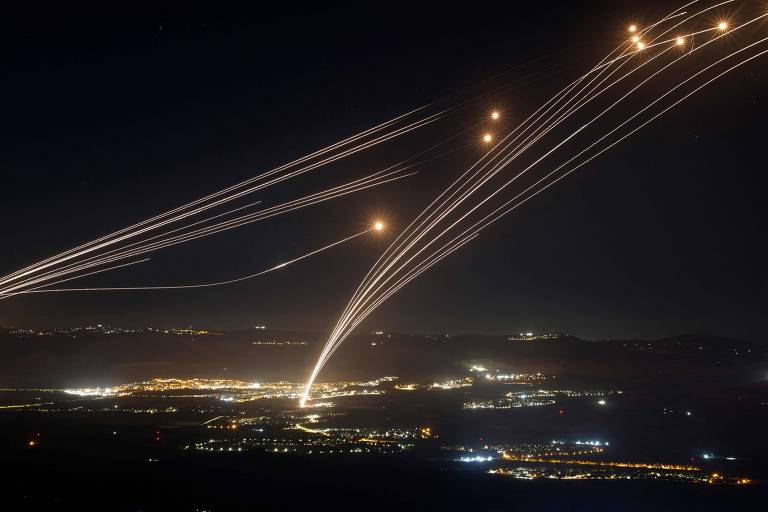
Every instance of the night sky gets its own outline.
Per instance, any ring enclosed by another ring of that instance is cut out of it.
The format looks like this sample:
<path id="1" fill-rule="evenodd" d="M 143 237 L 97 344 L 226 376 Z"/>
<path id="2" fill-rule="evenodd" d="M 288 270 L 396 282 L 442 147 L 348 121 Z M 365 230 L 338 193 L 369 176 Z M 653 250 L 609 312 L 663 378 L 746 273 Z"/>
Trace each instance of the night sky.
<path id="1" fill-rule="evenodd" d="M 335 6 L 255 6 L 247 10 L 206 7 L 60 9 L 5 12 L 2 18 L 1 136 L 0 273 L 5 273 L 217 190 L 450 93 L 513 68 L 521 85 L 494 93 L 461 120 L 482 119 L 493 105 L 502 107 L 509 128 L 616 45 L 628 23 L 657 18 L 670 9 L 670 2 L 609 2 L 441 3 L 438 7 L 360 2 Z M 766 243 L 766 135 L 768 131 L 768 74 L 764 57 L 739 70 L 482 234 L 472 243 L 396 295 L 367 321 L 364 328 L 411 332 L 488 333 L 555 330 L 585 337 L 659 337 L 684 333 L 723 335 L 764 342 L 768 285 Z M 238 328 L 257 325 L 296 330 L 330 330 L 356 286 L 388 241 L 369 236 L 257 280 L 209 290 L 36 296 L 0 301 L 0 326 L 54 327 L 102 323 L 123 326 Z M 252 273 L 360 230 L 380 215 L 395 232 L 482 153 L 480 146 L 469 144 L 452 158 L 421 168 L 419 176 L 156 254 L 148 265 L 87 280 L 95 286 L 204 282 Z M 419 135 L 260 193 L 254 198 L 273 202 L 316 191 L 395 163 L 403 150 L 417 151 L 432 139 Z M 465 126 L 437 125 L 445 136 Z"/>

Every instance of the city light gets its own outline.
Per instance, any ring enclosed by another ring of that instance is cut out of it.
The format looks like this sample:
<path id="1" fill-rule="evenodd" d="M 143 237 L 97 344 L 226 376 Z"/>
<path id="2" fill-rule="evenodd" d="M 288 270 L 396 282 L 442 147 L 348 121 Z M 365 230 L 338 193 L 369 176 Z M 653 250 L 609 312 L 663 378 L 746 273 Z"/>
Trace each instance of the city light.
<path id="1" fill-rule="evenodd" d="M 629 32 L 632 33 L 636 32 L 637 28 L 637 26 L 633 24 L 634 25 L 630 25 L 628 29 Z"/>
<path id="2" fill-rule="evenodd" d="M 483 141 L 486 143 L 490 143 L 491 142 L 493 138 L 491 134 L 490 133 L 486 133 L 483 137 Z"/>
<path id="3" fill-rule="evenodd" d="M 374 229 L 377 231 L 381 231 L 384 229 L 384 225 L 382 222 L 378 221 L 374 224 Z"/>
<path id="4" fill-rule="evenodd" d="M 494 120 L 498 120 L 500 117 L 500 113 L 497 111 L 493 111 L 491 114 L 491 118 Z"/>
<path id="5" fill-rule="evenodd" d="M 720 31 L 724 31 L 728 29 L 728 23 L 724 21 L 721 21 L 718 25 L 718 27 L 717 27 Z"/>
<path id="6" fill-rule="evenodd" d="M 493 460 L 493 458 L 489 456 L 475 456 L 471 457 L 461 457 L 458 461 L 465 462 L 489 462 Z"/>

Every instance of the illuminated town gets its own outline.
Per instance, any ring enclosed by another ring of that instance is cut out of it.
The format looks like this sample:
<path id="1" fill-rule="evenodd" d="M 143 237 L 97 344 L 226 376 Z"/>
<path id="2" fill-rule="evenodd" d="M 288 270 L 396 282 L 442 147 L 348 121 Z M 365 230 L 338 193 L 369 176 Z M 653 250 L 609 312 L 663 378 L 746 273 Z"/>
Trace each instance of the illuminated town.
<path id="1" fill-rule="evenodd" d="M 688 395 L 674 399 L 676 387 L 662 384 L 650 399 L 631 380 L 558 373 L 542 358 L 539 365 L 468 355 L 436 371 L 418 361 L 404 373 L 380 373 L 357 379 L 322 380 L 314 384 L 310 397 L 301 407 L 302 381 L 289 378 L 236 378 L 166 375 L 128 381 L 72 378 L 91 385 L 58 387 L 54 386 L 0 387 L 0 422 L 18 426 L 11 450 L 25 461 L 65 447 L 74 458 L 92 451 L 138 464 L 137 472 L 152 468 L 215 468 L 219 471 L 280 467 L 365 467 L 360 478 L 373 482 L 388 478 L 382 472 L 414 471 L 422 479 L 444 474 L 504 490 L 515 483 L 538 482 L 549 487 L 560 482 L 589 482 L 620 486 L 622 482 L 671 485 L 686 488 L 739 489 L 742 493 L 764 485 L 759 465 L 742 450 L 723 444 L 686 442 L 687 429 L 717 421 L 704 404 Z M 111 327 L 98 334 L 89 328 L 43 335 L 24 332 L 13 337 L 27 343 L 50 339 L 77 339 L 73 347 L 99 336 L 124 338 L 128 344 L 151 335 L 153 340 L 171 340 L 186 347 L 201 335 L 217 342 L 235 340 L 243 350 L 287 354 L 306 349 L 295 333 L 277 333 L 264 329 L 250 329 L 239 334 L 183 329 L 114 334 Z M 386 338 L 386 343 L 360 344 L 360 357 L 364 362 L 372 351 L 382 355 L 407 342 L 410 349 L 441 343 L 450 348 L 450 338 L 402 339 L 396 334 L 365 334 L 363 340 Z M 647 422 L 679 429 L 682 434 L 649 449 L 640 429 L 632 427 Z M 699 355 L 703 342 L 675 343 L 639 351 L 653 356 L 673 349 Z M 766 400 L 740 390 L 728 404 L 760 408 Z M 570 349 L 569 341 L 550 340 L 541 344 L 514 342 L 517 349 Z M 610 344 L 619 354 L 634 353 L 636 345 Z M 499 347 L 510 345 L 506 337 L 498 337 Z M 737 351 L 756 355 L 748 346 Z M 258 371 L 236 374 L 258 376 Z M 254 341 L 254 331 L 263 337 Z"/>
<path id="2" fill-rule="evenodd" d="M 1 403 L 0 410 L 23 410 L 30 414 L 74 413 L 80 415 L 119 415 L 197 418 L 194 426 L 184 426 L 186 443 L 177 448 L 206 454 L 253 453 L 321 457 L 344 456 L 390 456 L 431 453 L 445 461 L 477 466 L 488 474 L 519 479 L 599 480 L 644 479 L 713 484 L 748 484 L 753 480 L 742 474 L 708 472 L 700 466 L 682 462 L 617 460 L 611 457 L 612 443 L 602 440 L 557 440 L 546 442 L 466 444 L 444 444 L 440 430 L 431 426 L 399 424 L 385 428 L 350 424 L 349 420 L 356 407 L 367 407 L 391 394 L 393 399 L 416 393 L 429 397 L 436 391 L 457 395 L 456 411 L 495 410 L 582 405 L 602 408 L 625 397 L 621 390 L 568 389 L 547 385 L 559 379 L 540 373 L 507 373 L 481 365 L 471 365 L 464 375 L 436 382 L 402 383 L 397 376 L 386 376 L 364 381 L 321 382 L 316 384 L 311 400 L 302 409 L 297 402 L 301 392 L 301 383 L 281 381 L 269 382 L 250 382 L 230 379 L 178 378 L 161 378 L 106 387 L 64 389 L 44 388 L 27 389 L 7 388 L 0 390 L 0 396 L 22 393 L 40 395 L 36 403 Z M 497 398 L 465 401 L 460 399 L 476 389 L 484 394 L 496 389 Z M 37 448 L 44 440 L 31 439 L 28 448 Z M 160 440 L 166 427 L 159 427 L 155 436 Z M 705 453 L 700 461 L 707 462 L 710 456 Z M 509 391 L 510 385 L 525 389 Z"/>

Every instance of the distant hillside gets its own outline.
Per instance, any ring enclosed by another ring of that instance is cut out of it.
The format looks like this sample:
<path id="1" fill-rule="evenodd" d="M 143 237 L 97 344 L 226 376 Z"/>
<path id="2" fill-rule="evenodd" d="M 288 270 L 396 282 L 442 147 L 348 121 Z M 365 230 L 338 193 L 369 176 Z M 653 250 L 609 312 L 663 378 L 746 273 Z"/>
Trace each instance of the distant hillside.
<path id="1" fill-rule="evenodd" d="M 566 335 L 531 341 L 516 341 L 514 336 L 446 335 L 409 335 L 393 333 L 372 333 L 352 336 L 337 353 L 325 369 L 322 379 L 335 379 L 396 375 L 413 380 L 463 374 L 473 363 L 508 371 L 538 371 L 563 377 L 599 377 L 630 381 L 656 378 L 699 377 L 704 379 L 725 372 L 750 380 L 756 368 L 762 368 L 768 356 L 764 347 L 742 341 L 708 336 L 684 335 L 652 341 L 634 340 L 588 341 Z M 249 380 L 303 380 L 326 339 L 322 334 L 258 329 L 223 332 L 180 330 L 133 330 L 99 327 L 79 330 L 45 331 L 0 329 L 0 384 L 7 386 L 71 386 L 108 385 L 157 377 L 225 377 Z"/>

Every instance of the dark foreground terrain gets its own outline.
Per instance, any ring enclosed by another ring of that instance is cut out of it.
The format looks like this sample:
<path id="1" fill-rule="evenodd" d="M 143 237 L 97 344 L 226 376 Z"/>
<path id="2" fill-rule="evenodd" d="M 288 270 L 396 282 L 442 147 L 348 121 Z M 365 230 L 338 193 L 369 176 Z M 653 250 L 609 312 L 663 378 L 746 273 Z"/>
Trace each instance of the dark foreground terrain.
<path id="1" fill-rule="evenodd" d="M 318 348 L 319 336 L 258 330 L 229 333 L 175 332 L 116 332 L 103 327 L 85 332 L 2 332 L 3 370 L 0 394 L 0 447 L 5 474 L 3 478 L 3 510 L 217 511 L 244 510 L 765 510 L 768 475 L 766 355 L 761 346 L 732 340 L 691 336 L 652 341 L 586 341 L 567 336 L 521 342 L 501 336 L 407 336 L 383 333 L 355 336 L 330 365 L 307 408 L 296 405 L 302 377 Z"/>
<path id="2" fill-rule="evenodd" d="M 75 429 L 46 440 L 49 446 L 34 452 L 4 445 L 4 510 L 216 511 L 239 510 L 479 510 L 764 510 L 766 488 L 760 484 L 745 486 L 693 484 L 650 480 L 610 481 L 513 480 L 486 474 L 480 469 L 442 460 L 431 460 L 414 454 L 326 457 L 249 452 L 245 453 L 200 454 L 182 450 L 171 442 L 160 447 L 153 445 L 151 429 L 137 429 L 132 438 L 116 445 L 104 428 Z M 3 439 L 20 441 L 19 431 L 28 428 L 20 422 L 7 423 L 3 424 Z"/>

